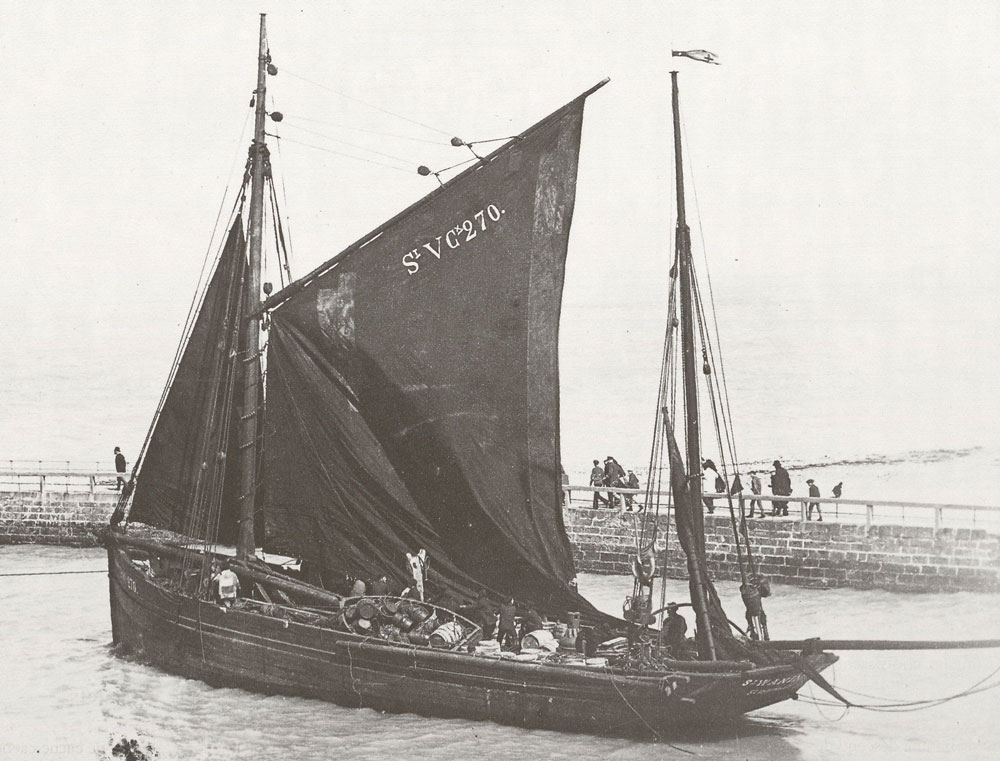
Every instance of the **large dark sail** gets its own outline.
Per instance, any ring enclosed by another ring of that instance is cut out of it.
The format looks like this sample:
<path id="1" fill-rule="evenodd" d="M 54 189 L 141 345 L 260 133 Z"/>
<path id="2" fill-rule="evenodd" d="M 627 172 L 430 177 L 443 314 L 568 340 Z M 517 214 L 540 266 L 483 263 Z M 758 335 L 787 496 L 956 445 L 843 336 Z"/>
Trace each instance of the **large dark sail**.
<path id="1" fill-rule="evenodd" d="M 237 414 L 233 392 L 239 370 L 235 361 L 243 320 L 247 263 L 241 217 L 233 224 L 209 285 L 140 464 L 129 519 L 212 541 L 233 543 L 239 512 L 239 480 L 235 467 L 225 467 L 230 454 L 237 451 L 235 439 Z"/>
<path id="2" fill-rule="evenodd" d="M 268 547 L 298 553 L 320 565 L 325 575 L 404 576 L 405 554 L 425 547 L 441 584 L 465 590 L 483 588 L 547 606 L 588 607 L 567 587 L 575 569 L 561 514 L 557 343 L 565 254 L 572 215 L 584 100 L 582 96 L 405 212 L 368 239 L 337 256 L 272 312 L 268 365 L 266 449 L 268 476 Z"/>

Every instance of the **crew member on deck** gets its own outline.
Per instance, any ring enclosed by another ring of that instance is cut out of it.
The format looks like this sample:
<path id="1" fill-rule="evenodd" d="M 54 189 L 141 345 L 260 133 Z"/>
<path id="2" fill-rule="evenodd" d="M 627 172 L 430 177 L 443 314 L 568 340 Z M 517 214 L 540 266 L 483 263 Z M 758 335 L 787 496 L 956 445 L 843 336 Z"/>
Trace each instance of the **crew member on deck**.
<path id="1" fill-rule="evenodd" d="M 687 624 L 685 618 L 678 613 L 678 605 L 672 602 L 667 605 L 667 617 L 664 623 L 664 637 L 665 643 L 671 650 L 674 655 L 677 655 L 683 647 L 686 640 Z"/>
<path id="2" fill-rule="evenodd" d="M 240 586 L 238 577 L 230 568 L 224 568 L 213 576 L 213 586 L 216 599 L 218 603 L 226 607 L 232 606 L 237 599 Z M 218 565 L 214 563 L 214 568 L 218 569 Z"/>
<path id="3" fill-rule="evenodd" d="M 519 650 L 519 640 L 517 635 L 516 618 L 516 608 L 513 597 L 499 606 L 499 625 L 497 634 L 497 638 L 502 648 L 506 647 L 511 650 L 515 651 Z"/>

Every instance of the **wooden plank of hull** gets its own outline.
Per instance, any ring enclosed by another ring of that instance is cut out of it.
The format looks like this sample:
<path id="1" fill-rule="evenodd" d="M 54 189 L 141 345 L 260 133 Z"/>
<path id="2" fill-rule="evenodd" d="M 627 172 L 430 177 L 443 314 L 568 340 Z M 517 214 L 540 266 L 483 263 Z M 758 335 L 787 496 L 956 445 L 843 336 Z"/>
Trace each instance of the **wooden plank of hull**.
<path id="1" fill-rule="evenodd" d="M 346 706 L 493 721 L 505 724 L 594 733 L 646 736 L 678 726 L 728 723 L 748 711 L 789 697 L 805 682 L 805 675 L 787 666 L 725 674 L 673 673 L 655 677 L 627 676 L 571 667 L 560 668 L 417 647 L 392 645 L 349 633 L 284 620 L 254 612 L 225 608 L 175 593 L 156 584 L 128 560 L 126 553 L 111 543 L 109 547 L 109 578 L 113 637 L 121 648 L 168 670 L 214 684 L 239 686 L 258 691 L 320 698 Z M 819 660 L 830 655 L 811 656 L 814 668 L 829 665 Z"/>

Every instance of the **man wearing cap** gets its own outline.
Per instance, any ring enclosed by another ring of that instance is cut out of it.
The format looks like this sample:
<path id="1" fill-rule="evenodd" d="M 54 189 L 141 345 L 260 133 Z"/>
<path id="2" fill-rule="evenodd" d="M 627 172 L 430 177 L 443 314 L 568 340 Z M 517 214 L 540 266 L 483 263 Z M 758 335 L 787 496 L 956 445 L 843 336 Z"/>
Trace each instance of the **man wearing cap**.
<path id="1" fill-rule="evenodd" d="M 823 522 L 822 514 L 819 502 L 809 502 L 807 509 L 807 520 L 811 520 L 812 512 L 815 506 L 818 514 L 818 522 Z M 807 483 L 809 486 L 809 497 L 820 497 L 820 492 L 819 487 L 815 484 L 813 479 L 807 479 Z"/>
<path id="2" fill-rule="evenodd" d="M 626 481 L 626 486 L 631 489 L 639 489 L 640 485 L 639 481 L 633 470 L 629 469 Z M 635 496 L 637 495 L 631 494 L 627 494 L 625 498 L 627 510 L 632 512 Z M 638 508 L 640 512 L 643 508 L 643 505 L 639 504 Z"/>
<path id="3" fill-rule="evenodd" d="M 594 459 L 590 477 L 590 482 L 591 486 L 598 487 L 603 485 L 604 479 L 604 471 L 600 466 L 599 460 Z M 593 509 L 598 509 L 598 501 L 602 502 L 607 505 L 610 503 L 595 489 L 593 499 Z"/>
<path id="4" fill-rule="evenodd" d="M 604 485 L 616 488 L 621 487 L 625 472 L 621 465 L 611 456 L 607 456 L 604 462 Z M 608 501 L 610 506 L 615 506 L 620 505 L 620 499 L 612 493 L 608 491 Z"/>
<path id="5" fill-rule="evenodd" d="M 687 628 L 686 620 L 678 613 L 678 604 L 671 602 L 666 606 L 667 617 L 664 623 L 664 638 L 667 645 L 675 655 L 682 649 L 685 643 Z"/>
<path id="6" fill-rule="evenodd" d="M 775 470 L 771 477 L 770 482 L 772 493 L 777 496 L 789 496 L 792 492 L 790 477 L 787 470 L 781 465 L 780 461 L 776 460 L 772 463 Z M 772 500 L 772 516 L 788 516 L 788 505 L 787 501 Z"/>
<path id="7" fill-rule="evenodd" d="M 126 458 L 122 453 L 120 447 L 114 447 L 115 463 L 115 467 L 117 475 L 116 491 L 119 491 L 126 483 L 124 476 L 126 472 Z"/>

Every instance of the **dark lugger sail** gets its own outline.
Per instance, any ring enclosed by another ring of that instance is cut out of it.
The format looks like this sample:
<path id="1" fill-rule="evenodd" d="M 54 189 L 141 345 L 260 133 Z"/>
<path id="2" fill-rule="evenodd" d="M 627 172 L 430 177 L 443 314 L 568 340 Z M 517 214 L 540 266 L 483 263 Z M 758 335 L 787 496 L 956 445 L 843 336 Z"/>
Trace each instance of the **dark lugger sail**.
<path id="1" fill-rule="evenodd" d="M 656 441 L 668 459 L 678 539 L 687 556 L 697 628 L 695 639 L 666 642 L 651 609 L 652 569 L 639 552 L 636 589 L 625 621 L 602 614 L 575 591 L 572 551 L 563 524 L 560 470 L 558 328 L 585 100 L 597 87 L 570 102 L 309 274 L 261 302 L 260 257 L 263 200 L 270 173 L 264 128 L 266 78 L 274 74 L 261 18 L 255 132 L 242 191 L 222 251 L 186 335 L 151 430 L 108 534 L 111 611 L 115 644 L 164 668 L 215 683 L 332 700 L 342 704 L 576 731 L 654 736 L 678 726 L 729 721 L 756 708 L 786 699 L 836 659 L 827 653 L 762 650 L 729 623 L 706 571 L 698 475 L 696 398 L 688 400 L 687 464 L 674 440 L 671 409 L 664 403 Z M 678 220 L 678 253 L 682 335 L 691 332 L 689 258 L 685 224 Z M 513 606 L 524 628 L 512 650 L 491 639 L 498 607 Z M 239 594 L 220 594 L 218 565 L 236 572 Z M 650 548 L 656 539 L 652 504 L 642 524 Z M 295 569 L 274 559 L 278 554 L 302 561 Z M 345 580 L 368 580 L 350 591 Z"/>

